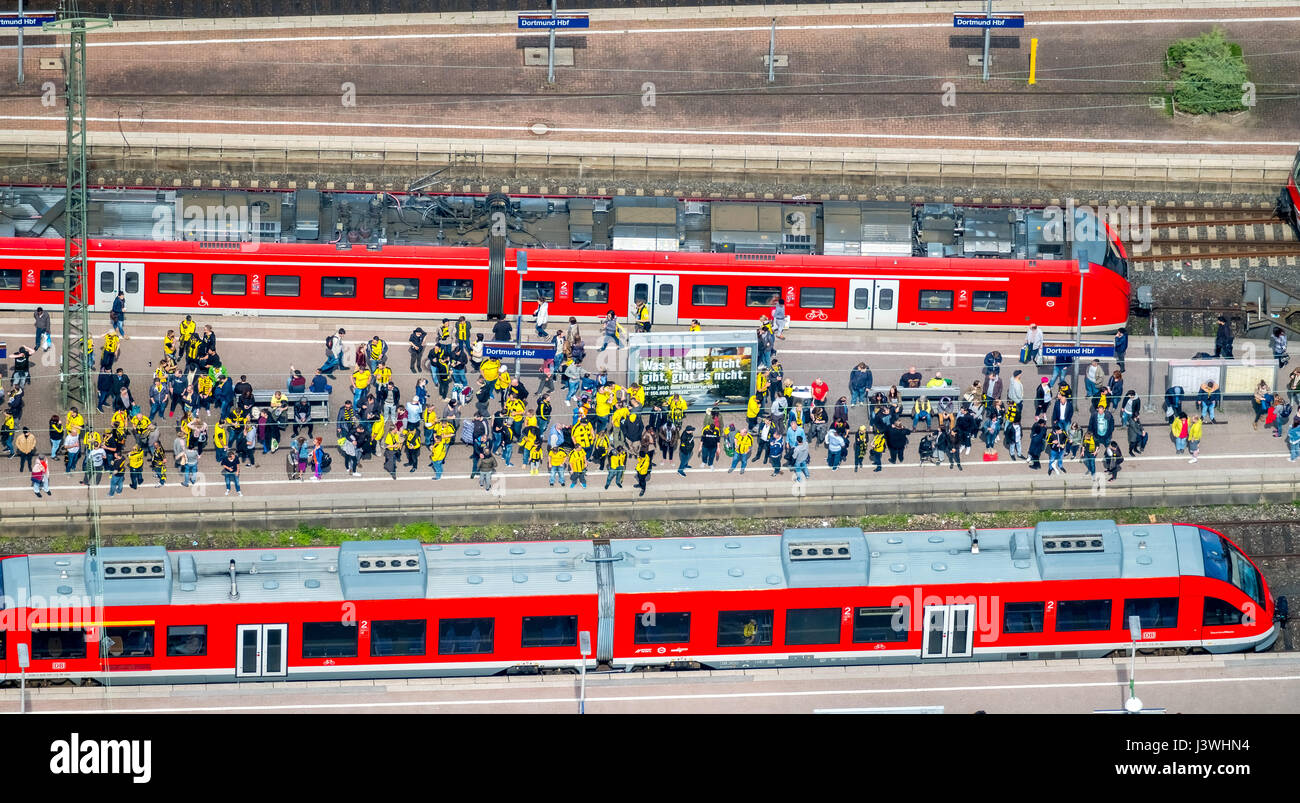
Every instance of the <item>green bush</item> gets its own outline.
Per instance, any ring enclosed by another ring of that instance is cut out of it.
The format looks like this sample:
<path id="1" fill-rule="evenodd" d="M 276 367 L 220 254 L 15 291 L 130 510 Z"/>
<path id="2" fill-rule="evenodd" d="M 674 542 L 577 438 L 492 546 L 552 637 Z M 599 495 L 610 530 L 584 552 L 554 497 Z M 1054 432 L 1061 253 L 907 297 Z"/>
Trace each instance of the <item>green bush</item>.
<path id="1" fill-rule="evenodd" d="M 1241 111 L 1247 107 L 1241 102 L 1244 92 L 1242 85 L 1248 81 L 1248 70 L 1239 45 L 1227 41 L 1223 30 L 1216 28 L 1197 37 L 1179 40 L 1170 45 L 1166 52 L 1165 67 L 1167 74 L 1173 81 L 1173 98 L 1179 111 L 1192 114 L 1207 114 Z"/>

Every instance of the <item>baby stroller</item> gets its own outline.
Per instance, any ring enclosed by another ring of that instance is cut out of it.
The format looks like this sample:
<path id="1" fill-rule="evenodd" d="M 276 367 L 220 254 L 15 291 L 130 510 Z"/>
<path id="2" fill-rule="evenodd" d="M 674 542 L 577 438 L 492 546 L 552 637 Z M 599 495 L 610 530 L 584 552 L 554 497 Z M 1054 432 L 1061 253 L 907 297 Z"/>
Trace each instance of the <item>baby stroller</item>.
<path id="1" fill-rule="evenodd" d="M 942 458 L 936 451 L 934 447 L 934 441 L 931 436 L 927 435 L 921 439 L 918 449 L 920 460 L 920 465 L 924 465 L 928 462 L 937 466 L 942 464 Z"/>

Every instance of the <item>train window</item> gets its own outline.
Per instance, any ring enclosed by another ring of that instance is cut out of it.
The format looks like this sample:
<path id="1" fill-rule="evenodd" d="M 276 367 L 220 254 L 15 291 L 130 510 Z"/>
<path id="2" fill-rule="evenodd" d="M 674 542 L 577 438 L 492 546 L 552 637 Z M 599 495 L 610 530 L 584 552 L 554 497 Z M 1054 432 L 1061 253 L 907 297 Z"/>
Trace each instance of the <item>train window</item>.
<path id="1" fill-rule="evenodd" d="M 104 293 L 114 293 L 116 290 L 116 276 L 112 271 L 101 270 L 100 275 L 99 292 Z"/>
<path id="2" fill-rule="evenodd" d="M 333 277 L 327 276 L 321 278 L 321 296 L 325 298 L 356 298 L 356 277 Z"/>
<path id="3" fill-rule="evenodd" d="M 1059 601 L 1057 608 L 1056 632 L 1111 630 L 1111 614 L 1112 600 L 1101 600 Z"/>
<path id="4" fill-rule="evenodd" d="M 21 270 L 17 269 L 0 269 L 0 290 L 17 290 L 21 289 Z"/>
<path id="5" fill-rule="evenodd" d="M 772 640 L 774 610 L 749 610 L 747 611 L 721 611 L 718 616 L 718 634 L 717 643 L 719 647 L 762 646 L 771 646 Z"/>
<path id="6" fill-rule="evenodd" d="M 157 276 L 157 293 L 162 294 L 193 294 L 193 273 L 181 273 L 159 272 Z"/>
<path id="7" fill-rule="evenodd" d="M 423 656 L 426 652 L 426 640 L 427 624 L 425 620 L 380 620 L 371 622 L 371 643 L 370 654 L 374 657 L 407 656 Z"/>
<path id="8" fill-rule="evenodd" d="M 878 309 L 882 311 L 892 310 L 894 303 L 894 290 L 891 288 L 882 288 L 878 294 Z"/>
<path id="9" fill-rule="evenodd" d="M 121 626 L 117 627 L 104 627 L 105 635 L 109 639 L 108 653 L 109 657 L 152 657 L 154 650 L 154 628 L 150 626 Z"/>
<path id="10" fill-rule="evenodd" d="M 140 288 L 140 276 L 139 272 L 133 271 L 129 271 L 124 274 L 123 281 L 123 290 L 128 294 L 135 294 L 139 292 Z"/>
<path id="11" fill-rule="evenodd" d="M 265 277 L 264 291 L 266 296 L 291 297 L 298 297 L 300 293 L 300 277 L 284 275 L 269 275 Z"/>
<path id="12" fill-rule="evenodd" d="M 1177 626 L 1178 604 L 1178 597 L 1166 598 L 1128 599 L 1124 601 L 1123 617 L 1122 621 L 1126 626 L 1131 616 L 1139 616 L 1142 628 L 1171 628 Z"/>
<path id="13" fill-rule="evenodd" d="M 64 274 L 63 269 L 57 270 L 41 270 L 39 280 L 41 290 L 50 290 L 63 291 L 65 287 Z"/>
<path id="14" fill-rule="evenodd" d="M 920 310 L 931 311 L 951 311 L 953 307 L 953 290 L 927 290 L 923 289 L 919 293 L 918 305 Z"/>
<path id="15" fill-rule="evenodd" d="M 1204 600 L 1203 617 L 1203 627 L 1241 625 L 1244 621 L 1244 614 L 1236 607 L 1220 599 L 1207 596 Z"/>
<path id="16" fill-rule="evenodd" d="M 1005 312 L 1007 308 L 1008 293 L 1004 291 L 972 291 L 972 310 L 978 312 Z"/>
<path id="17" fill-rule="evenodd" d="M 171 626 L 167 627 L 166 646 L 166 653 L 168 657 L 183 656 L 206 656 L 207 625 L 197 625 L 195 626 Z"/>
<path id="18" fill-rule="evenodd" d="M 384 282 L 384 298 L 389 299 L 419 299 L 419 278 L 401 278 L 385 277 Z"/>
<path id="19" fill-rule="evenodd" d="M 439 655 L 458 654 L 491 653 L 494 647 L 494 618 L 465 618 L 463 619 L 443 619 L 439 621 L 439 636 L 438 651 Z"/>
<path id="20" fill-rule="evenodd" d="M 333 621 L 335 622 L 307 622 L 303 623 L 301 654 L 301 658 L 358 657 L 358 638 L 356 622 Z"/>
<path id="21" fill-rule="evenodd" d="M 799 307 L 807 309 L 832 309 L 835 305 L 835 289 L 827 287 L 802 287 L 799 292 Z"/>
<path id="22" fill-rule="evenodd" d="M 609 293 L 609 284 L 601 282 L 574 282 L 572 300 L 576 303 L 589 303 L 604 304 L 608 303 Z"/>
<path id="23" fill-rule="evenodd" d="M 31 658 L 35 660 L 53 660 L 84 659 L 86 655 L 86 635 L 84 630 L 42 630 L 31 630 Z"/>
<path id="24" fill-rule="evenodd" d="M 656 611 L 652 613 L 635 613 L 636 621 L 634 631 L 634 644 L 662 644 L 685 643 L 690 642 L 690 612 L 660 612 Z"/>
<path id="25" fill-rule="evenodd" d="M 692 289 L 692 306 L 726 306 L 728 301 L 728 288 L 724 285 L 695 285 Z"/>
<path id="26" fill-rule="evenodd" d="M 853 304 L 855 310 L 866 310 L 870 308 L 871 300 L 871 290 L 868 288 L 858 288 L 854 290 Z"/>
<path id="27" fill-rule="evenodd" d="M 439 300 L 472 300 L 473 294 L 473 287 L 472 280 L 466 279 L 439 279 L 437 286 L 437 296 Z"/>
<path id="28" fill-rule="evenodd" d="M 1041 285 L 1041 297 L 1046 298 L 1061 298 L 1063 291 L 1063 284 L 1060 282 L 1043 282 Z"/>
<path id="29" fill-rule="evenodd" d="M 647 303 L 649 299 L 649 285 L 645 283 L 637 283 L 633 285 L 633 303 Z"/>
<path id="30" fill-rule="evenodd" d="M 666 306 L 673 304 L 674 290 L 674 286 L 669 283 L 660 285 L 658 294 L 659 296 L 657 304 Z"/>
<path id="31" fill-rule="evenodd" d="M 776 302 L 781 296 L 781 288 L 773 286 L 751 286 L 746 288 L 746 307 L 765 307 L 774 306 Z"/>
<path id="32" fill-rule="evenodd" d="M 544 298 L 548 301 L 553 301 L 555 297 L 555 282 L 551 281 L 540 281 L 524 280 L 522 283 L 522 298 L 524 302 L 537 302 Z"/>
<path id="33" fill-rule="evenodd" d="M 1019 603 L 1006 603 L 1003 612 L 1003 634 L 1028 633 L 1043 633 L 1045 602 L 1021 602 Z"/>
<path id="34" fill-rule="evenodd" d="M 852 641 L 856 643 L 904 642 L 908 639 L 909 624 L 908 617 L 909 609 L 906 605 L 895 608 L 891 607 L 871 608 L 856 608 L 854 612 Z"/>
<path id="35" fill-rule="evenodd" d="M 572 647 L 578 644 L 577 615 L 560 615 L 558 616 L 545 616 L 523 617 L 522 624 L 522 647 Z"/>
<path id="36" fill-rule="evenodd" d="M 213 274 L 211 281 L 211 292 L 215 295 L 246 295 L 247 277 L 243 274 Z"/>
<path id="37" fill-rule="evenodd" d="M 808 645 L 839 644 L 841 640 L 840 625 L 840 608 L 823 608 L 821 609 L 792 609 L 787 611 L 786 616 L 785 645 Z"/>

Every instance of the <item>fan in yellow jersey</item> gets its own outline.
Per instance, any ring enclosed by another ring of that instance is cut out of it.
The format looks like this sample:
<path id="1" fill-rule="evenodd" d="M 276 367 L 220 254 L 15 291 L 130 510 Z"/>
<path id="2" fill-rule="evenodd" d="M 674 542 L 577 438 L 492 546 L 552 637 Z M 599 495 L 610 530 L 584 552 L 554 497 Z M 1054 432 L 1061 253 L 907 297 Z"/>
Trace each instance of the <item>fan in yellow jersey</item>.
<path id="1" fill-rule="evenodd" d="M 570 482 L 570 488 L 576 487 L 577 483 L 581 483 L 584 490 L 587 486 L 586 479 L 587 459 L 584 450 L 576 448 L 571 451 L 569 458 Z"/>
<path id="2" fill-rule="evenodd" d="M 608 489 L 611 483 L 616 483 L 619 488 L 622 488 L 622 479 L 627 460 L 627 453 L 622 447 L 618 447 L 609 453 L 607 479 L 604 487 Z"/>
<path id="3" fill-rule="evenodd" d="M 551 449 L 549 455 L 550 474 L 549 475 L 548 486 L 554 486 L 557 479 L 562 487 L 566 484 L 564 475 L 565 467 L 568 461 L 568 455 L 563 448 L 556 447 Z"/>
<path id="4" fill-rule="evenodd" d="M 414 473 L 418 467 L 418 460 L 421 452 L 422 444 L 420 434 L 417 429 L 405 429 L 405 447 L 409 469 L 409 473 Z"/>

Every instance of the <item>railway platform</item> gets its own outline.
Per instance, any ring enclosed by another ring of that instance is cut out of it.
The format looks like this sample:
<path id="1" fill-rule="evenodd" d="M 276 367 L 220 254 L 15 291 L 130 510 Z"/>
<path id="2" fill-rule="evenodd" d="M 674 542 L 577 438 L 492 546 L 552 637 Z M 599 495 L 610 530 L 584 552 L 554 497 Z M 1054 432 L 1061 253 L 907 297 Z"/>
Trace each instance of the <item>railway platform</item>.
<path id="1" fill-rule="evenodd" d="M 869 462 L 855 475 L 851 459 L 832 472 L 824 448 L 813 448 L 810 481 L 795 484 L 787 467 L 776 477 L 768 467 L 752 461 L 745 474 L 730 473 L 723 454 L 711 470 L 701 467 L 698 451 L 684 477 L 675 473 L 677 462 L 658 461 L 644 498 L 637 495 L 630 472 L 622 488 L 603 489 L 605 473 L 591 470 L 587 488 L 549 488 L 545 472 L 532 476 L 516 455 L 513 467 L 501 466 L 490 494 L 469 477 L 469 459 L 463 446 L 453 447 L 443 479 L 434 482 L 425 452 L 415 473 L 400 465 L 394 481 L 375 459 L 363 464 L 360 478 L 346 475 L 336 454 L 333 470 L 320 483 L 288 479 L 284 465 L 285 447 L 240 470 L 244 497 L 226 497 L 211 451 L 200 460 L 200 484 L 184 489 L 170 467 L 167 486 L 157 488 L 147 467 L 144 486 L 107 500 L 107 480 L 96 490 L 104 532 L 127 534 L 163 529 L 198 532 L 291 528 L 302 522 L 341 527 L 419 521 L 451 525 L 557 521 L 600 523 L 647 519 L 837 515 L 923 511 L 1151 507 L 1172 504 L 1248 503 L 1300 499 L 1300 463 L 1288 462 L 1285 442 L 1263 426 L 1253 429 L 1251 402 L 1227 400 L 1217 415 L 1223 423 L 1206 425 L 1198 464 L 1176 452 L 1162 414 L 1165 361 L 1214 349 L 1206 338 L 1131 338 L 1125 384 L 1140 394 L 1150 443 L 1143 454 L 1131 457 L 1117 417 L 1115 437 L 1127 456 L 1116 482 L 1095 481 L 1078 461 L 1067 461 L 1065 474 L 1048 475 L 1047 455 L 1036 472 L 1022 460 L 1012 461 L 999 440 L 996 461 L 982 461 L 983 441 L 975 441 L 960 470 L 917 461 L 919 433 L 910 438 L 904 462 L 873 473 Z M 937 370 L 963 389 L 979 376 L 984 353 L 996 349 L 1014 356 L 1022 336 L 931 332 L 856 332 L 793 328 L 776 351 L 794 385 L 807 385 L 820 376 L 830 387 L 829 403 L 846 394 L 848 373 L 860 360 L 872 367 L 875 386 L 892 384 L 913 365 L 928 380 Z M 255 388 L 283 387 L 291 363 L 310 374 L 323 358 L 323 337 L 340 326 L 363 340 L 375 333 L 389 341 L 395 383 L 406 398 L 417 378 L 405 368 L 405 338 L 415 323 L 231 317 L 198 320 L 213 324 L 224 359 L 233 376 L 246 374 Z M 85 532 L 87 491 L 54 460 L 50 495 L 37 500 L 15 461 L 0 461 L 0 521 L 12 533 Z M 132 391 L 143 393 L 171 318 L 132 315 L 120 363 L 133 380 Z M 43 453 L 49 455 L 45 424 L 55 408 L 56 368 L 36 366 L 22 423 L 31 427 Z M 11 313 L 0 318 L 0 335 L 13 349 L 31 325 Z M 1035 365 L 1020 366 L 1012 356 L 1002 366 L 1006 381 L 1019 368 L 1030 400 L 1039 375 Z M 332 410 L 349 395 L 346 371 L 333 380 Z M 170 447 L 175 419 L 162 418 L 160 441 Z M 562 392 L 553 396 L 556 416 L 568 422 Z M 862 407 L 850 410 L 850 430 L 866 422 Z M 331 446 L 335 437 L 332 423 L 316 430 Z M 1267 347 L 1237 339 L 1238 356 L 1252 345 L 1263 355 Z M 724 414 L 724 421 L 743 423 L 743 413 Z M 686 422 L 702 428 L 702 414 L 690 414 Z M 1190 414 L 1195 406 L 1193 390 L 1183 405 Z M 95 427 L 107 426 L 106 415 L 96 414 Z M 1032 403 L 1021 421 L 1032 424 Z M 530 390 L 538 381 L 524 373 Z M 1086 409 L 1074 420 L 1085 423 Z"/>

